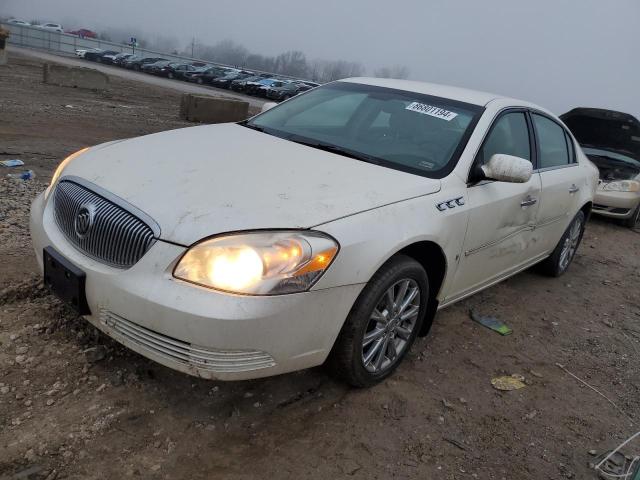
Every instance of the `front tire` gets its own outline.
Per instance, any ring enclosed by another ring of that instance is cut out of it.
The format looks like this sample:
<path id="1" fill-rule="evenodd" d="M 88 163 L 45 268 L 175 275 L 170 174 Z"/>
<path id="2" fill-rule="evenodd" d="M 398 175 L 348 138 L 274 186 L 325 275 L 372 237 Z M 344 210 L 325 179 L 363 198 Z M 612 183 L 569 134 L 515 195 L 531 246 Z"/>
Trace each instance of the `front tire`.
<path id="1" fill-rule="evenodd" d="M 566 272 L 573 259 L 582 239 L 585 227 L 585 222 L 586 218 L 583 211 L 579 211 L 574 218 L 566 230 L 550 257 L 549 257 L 540 264 L 541 271 L 549 276 L 558 277 Z"/>
<path id="2" fill-rule="evenodd" d="M 368 387 L 378 383 L 393 373 L 409 351 L 422 326 L 429 297 L 429 286 L 428 277 L 423 267 L 412 258 L 402 255 L 397 255 L 387 262 L 374 276 L 361 293 L 350 312 L 331 352 L 328 364 L 333 373 L 355 387 Z"/>

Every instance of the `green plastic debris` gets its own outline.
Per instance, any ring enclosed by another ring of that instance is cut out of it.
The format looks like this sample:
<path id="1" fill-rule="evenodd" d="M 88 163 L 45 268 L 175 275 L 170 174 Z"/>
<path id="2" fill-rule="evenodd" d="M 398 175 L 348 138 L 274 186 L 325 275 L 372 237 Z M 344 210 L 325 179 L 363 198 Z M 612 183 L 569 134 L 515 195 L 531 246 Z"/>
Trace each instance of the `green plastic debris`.
<path id="1" fill-rule="evenodd" d="M 492 316 L 482 315 L 470 310 L 470 315 L 473 320 L 478 323 L 490 329 L 495 331 L 504 336 L 512 334 L 513 330 L 505 324 L 501 322 L 496 318 Z"/>

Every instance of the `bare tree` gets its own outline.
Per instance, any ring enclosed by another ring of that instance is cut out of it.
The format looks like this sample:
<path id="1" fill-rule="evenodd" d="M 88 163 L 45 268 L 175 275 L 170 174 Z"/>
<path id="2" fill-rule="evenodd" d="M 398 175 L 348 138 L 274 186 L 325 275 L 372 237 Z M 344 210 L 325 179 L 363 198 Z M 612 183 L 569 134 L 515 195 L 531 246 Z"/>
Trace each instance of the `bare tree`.
<path id="1" fill-rule="evenodd" d="M 344 78 L 362 76 L 365 71 L 363 65 L 357 62 L 350 62 L 342 60 L 334 61 L 316 60 L 311 64 L 310 73 L 313 79 L 322 82 L 327 82 Z"/>
<path id="2" fill-rule="evenodd" d="M 111 35 L 107 32 L 104 31 L 97 34 L 97 39 L 102 40 L 109 42 L 113 41 Z"/>
<path id="3" fill-rule="evenodd" d="M 229 65 L 240 66 L 244 65 L 250 53 L 247 48 L 229 39 L 225 39 L 212 46 L 199 46 L 198 51 L 198 56 L 220 63 Z"/>
<path id="4" fill-rule="evenodd" d="M 410 72 L 409 71 L 408 67 L 404 66 L 397 65 L 392 67 L 384 67 L 374 70 L 374 77 L 387 78 L 404 79 L 408 78 Z"/>
<path id="5" fill-rule="evenodd" d="M 247 56 L 247 57 L 244 65 L 248 68 L 265 71 L 274 71 L 275 63 L 274 57 L 269 57 L 258 54 L 251 54 Z"/>
<path id="6" fill-rule="evenodd" d="M 157 35 L 148 41 L 148 47 L 153 50 L 160 52 L 177 53 L 178 47 L 178 38 L 171 36 Z"/>
<path id="7" fill-rule="evenodd" d="M 287 51 L 274 58 L 274 72 L 296 77 L 305 77 L 307 74 L 308 68 L 305 54 L 301 51 Z"/>

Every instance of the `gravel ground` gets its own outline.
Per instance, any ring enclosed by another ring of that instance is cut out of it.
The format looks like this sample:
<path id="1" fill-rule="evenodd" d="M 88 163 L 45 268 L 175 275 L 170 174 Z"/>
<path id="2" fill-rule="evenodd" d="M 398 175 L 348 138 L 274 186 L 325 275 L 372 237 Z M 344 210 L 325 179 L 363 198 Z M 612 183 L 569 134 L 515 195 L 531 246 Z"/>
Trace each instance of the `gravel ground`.
<path id="1" fill-rule="evenodd" d="M 176 373 L 130 352 L 98 332 L 62 305 L 42 287 L 28 239 L 28 207 L 62 156 L 82 146 L 187 125 L 177 118 L 178 95 L 134 83 L 114 82 L 112 90 L 104 94 L 45 86 L 39 82 L 39 65 L 33 59 L 14 58 L 12 65 L 0 69 L 0 159 L 20 157 L 39 175 L 33 181 L 0 180 L 0 475 L 4 478 L 57 479 L 149 478 L 184 479 L 340 478 L 527 479 L 598 478 L 589 465 L 601 453 L 616 446 L 639 429 L 640 355 L 640 235 L 609 221 L 592 219 L 574 263 L 565 277 L 551 280 L 530 270 L 439 313 L 430 336 L 419 340 L 397 374 L 382 384 L 367 390 L 353 390 L 327 376 L 322 368 L 262 380 L 233 383 L 209 382 Z M 505 338 L 469 320 L 470 309 L 497 316 L 515 331 Z M 524 375 L 525 387 L 517 391 L 499 392 L 491 386 L 492 377 L 515 374 Z M 558 367 L 558 363 L 608 397 L 614 405 Z M 640 454 L 640 442 L 625 450 L 630 455 Z"/>

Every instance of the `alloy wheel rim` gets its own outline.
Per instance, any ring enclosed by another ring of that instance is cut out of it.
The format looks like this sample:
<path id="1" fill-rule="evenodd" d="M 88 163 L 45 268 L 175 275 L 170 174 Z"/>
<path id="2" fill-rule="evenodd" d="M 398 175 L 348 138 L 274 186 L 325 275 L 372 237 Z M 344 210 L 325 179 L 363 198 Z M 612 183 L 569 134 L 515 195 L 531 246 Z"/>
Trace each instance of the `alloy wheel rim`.
<path id="1" fill-rule="evenodd" d="M 378 374 L 392 367 L 398 360 L 407 347 L 417 321 L 420 308 L 421 299 L 419 286 L 415 280 L 406 278 L 395 283 L 382 295 L 371 313 L 362 341 L 362 361 L 365 368 L 368 372 Z"/>
<path id="2" fill-rule="evenodd" d="M 580 237 L 581 228 L 582 222 L 578 219 L 576 219 L 570 228 L 569 235 L 565 239 L 560 258 L 560 266 L 562 270 L 565 270 L 569 265 L 577 249 Z"/>

